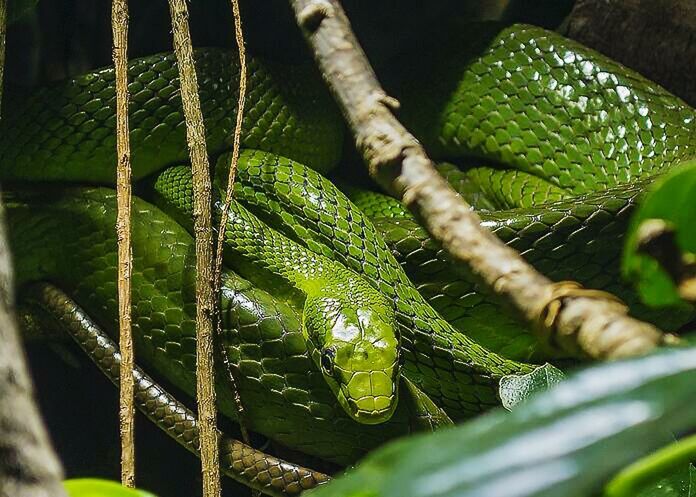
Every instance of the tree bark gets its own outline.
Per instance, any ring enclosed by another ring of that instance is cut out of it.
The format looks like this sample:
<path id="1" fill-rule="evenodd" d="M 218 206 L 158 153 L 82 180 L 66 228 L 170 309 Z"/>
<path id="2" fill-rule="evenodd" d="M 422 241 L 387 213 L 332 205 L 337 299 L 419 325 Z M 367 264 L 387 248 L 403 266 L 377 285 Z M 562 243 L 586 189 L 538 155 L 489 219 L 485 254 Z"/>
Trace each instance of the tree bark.
<path id="1" fill-rule="evenodd" d="M 35 402 L 33 389 L 12 310 L 15 301 L 12 290 L 13 280 L 9 248 L 5 234 L 4 210 L 0 205 L 0 497 L 59 497 L 65 495 L 61 482 L 63 477 L 61 465 L 52 447 Z"/>
<path id="2" fill-rule="evenodd" d="M 113 55 L 116 78 L 116 120 L 117 154 L 116 174 L 117 180 L 117 221 L 116 226 L 118 249 L 118 275 L 119 341 L 122 363 L 121 367 L 119 412 L 121 447 L 121 481 L 123 486 L 131 488 L 135 486 L 135 437 L 134 382 L 133 378 L 134 356 L 131 320 L 131 287 L 132 261 L 131 232 L 131 169 L 128 112 L 128 103 L 129 99 L 127 69 L 128 11 L 127 0 L 113 0 L 112 7 Z"/>
<path id="3" fill-rule="evenodd" d="M 196 256 L 196 368 L 197 387 L 196 391 L 200 433 L 203 492 L 203 497 L 219 497 L 221 493 L 217 420 L 216 393 L 214 387 L 214 317 L 216 302 L 214 286 L 212 223 L 212 189 L 209 162 L 206 147 L 205 130 L 199 95 L 189 26 L 186 0 L 169 0 L 174 38 L 174 47 L 179 67 L 181 95 L 186 124 L 187 140 L 192 167 L 193 183 L 193 209 Z"/>

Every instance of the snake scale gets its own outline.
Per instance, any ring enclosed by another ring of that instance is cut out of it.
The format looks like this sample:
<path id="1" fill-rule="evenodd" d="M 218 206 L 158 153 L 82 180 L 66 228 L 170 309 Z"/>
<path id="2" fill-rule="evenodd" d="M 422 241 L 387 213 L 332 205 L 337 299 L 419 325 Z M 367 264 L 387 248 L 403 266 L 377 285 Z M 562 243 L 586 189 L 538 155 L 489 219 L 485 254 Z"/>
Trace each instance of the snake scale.
<path id="1" fill-rule="evenodd" d="M 648 184 L 660 173 L 696 157 L 696 133 L 694 109 L 659 86 L 614 61 L 558 34 L 524 24 L 510 27 L 482 23 L 449 41 L 437 40 L 440 45 L 466 47 L 461 50 L 433 51 L 408 56 L 417 62 L 416 67 L 405 60 L 394 63 L 408 69 L 394 89 L 402 103 L 401 119 L 415 132 L 433 158 L 458 163 L 458 168 L 443 163 L 441 171 L 472 205 L 477 206 L 484 225 L 546 275 L 555 280 L 575 280 L 590 288 L 604 289 L 623 298 L 637 317 L 657 323 L 664 330 L 675 330 L 695 316 L 691 307 L 657 310 L 644 307 L 619 275 L 622 240 L 635 205 Z M 483 345 L 516 359 L 545 358 L 534 337 L 509 313 L 500 313 L 500 304 L 463 268 L 455 264 L 418 223 L 395 200 L 358 193 L 354 199 L 368 213 L 396 256 L 428 302 L 459 329 Z"/>
<path id="2" fill-rule="evenodd" d="M 604 270 L 617 259 L 620 234 L 631 206 L 650 177 L 693 156 L 693 110 L 654 84 L 582 46 L 539 28 L 521 26 L 473 29 L 457 50 L 448 50 L 425 82 L 414 81 L 401 95 L 405 119 L 435 156 L 454 161 L 471 156 L 462 180 L 484 206 L 501 209 L 484 215 L 484 222 L 554 277 L 566 272 L 601 286 L 611 283 Z M 403 374 L 457 420 L 496 404 L 496 381 L 505 374 L 529 372 L 532 368 L 487 350 L 482 343 L 517 357 L 529 356 L 533 348 L 528 333 L 493 309 L 490 300 L 461 269 L 455 268 L 412 220 L 384 215 L 388 200 L 373 204 L 378 229 L 329 182 L 309 167 L 326 172 L 340 157 L 341 125 L 318 82 L 305 73 L 255 61 L 250 69 L 250 95 L 235 199 L 257 217 L 277 227 L 286 237 L 353 270 L 394 303 L 404 359 Z M 241 378 L 240 388 L 253 429 L 281 443 L 344 465 L 354 461 L 368 450 L 411 429 L 408 413 L 400 401 L 391 420 L 377 427 L 355 423 L 342 410 L 306 351 L 297 308 L 229 270 L 223 288 L 224 342 Z M 115 197 L 107 188 L 49 189 L 8 194 L 8 218 L 20 282 L 48 279 L 66 289 L 108 331 L 116 330 Z M 105 69 L 33 95 L 0 124 L 0 176 L 5 182 L 34 181 L 112 182 L 114 157 L 114 95 L 112 70 Z M 134 320 L 139 358 L 185 391 L 193 393 L 194 324 L 192 238 L 178 223 L 144 200 L 136 199 L 133 210 L 134 268 L 133 286 Z M 129 67 L 134 176 L 139 179 L 187 157 L 175 61 L 171 55 L 134 60 Z M 197 53 L 197 69 L 211 154 L 229 146 L 236 99 L 237 74 L 231 56 L 212 50 Z M 222 411 L 235 417 L 229 395 L 218 385 Z M 443 319 L 413 287 L 395 254 L 432 305 L 456 325 Z M 224 175 L 227 156 L 218 160 L 217 172 Z"/>
<path id="3" fill-rule="evenodd" d="M 25 288 L 22 313 L 31 320 L 24 325 L 40 334 L 44 328 L 62 328 L 82 347 L 111 381 L 118 385 L 120 378 L 121 355 L 116 344 L 72 299 L 59 289 L 49 284 L 42 283 Z M 236 440 L 220 437 L 220 464 L 223 472 L 252 488 L 272 496 L 296 495 L 307 489 L 315 487 L 329 480 L 327 475 L 276 458 Z M 134 371 L 134 402 L 153 422 L 186 448 L 198 455 L 200 444 L 200 432 L 196 415 L 174 398 L 136 365 Z"/>

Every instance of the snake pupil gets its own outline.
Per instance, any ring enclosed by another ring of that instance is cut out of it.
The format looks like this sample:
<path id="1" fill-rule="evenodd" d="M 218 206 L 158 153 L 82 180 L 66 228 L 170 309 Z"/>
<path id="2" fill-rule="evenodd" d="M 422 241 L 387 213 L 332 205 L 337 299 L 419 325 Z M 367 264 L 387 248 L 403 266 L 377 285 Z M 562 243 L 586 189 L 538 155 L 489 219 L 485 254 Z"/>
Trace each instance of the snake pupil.
<path id="1" fill-rule="evenodd" d="M 335 348 L 327 348 L 322 352 L 321 359 L 321 366 L 324 371 L 327 375 L 333 375 L 335 352 Z"/>

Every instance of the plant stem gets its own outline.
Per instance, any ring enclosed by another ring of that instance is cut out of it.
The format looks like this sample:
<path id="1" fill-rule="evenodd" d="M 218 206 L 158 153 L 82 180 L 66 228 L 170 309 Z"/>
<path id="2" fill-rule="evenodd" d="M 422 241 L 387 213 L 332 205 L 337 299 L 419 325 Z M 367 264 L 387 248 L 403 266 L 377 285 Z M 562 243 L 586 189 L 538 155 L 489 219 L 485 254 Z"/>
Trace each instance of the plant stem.
<path id="1" fill-rule="evenodd" d="M 635 497 L 640 489 L 651 483 L 656 482 L 668 474 L 670 470 L 681 464 L 687 464 L 692 461 L 696 460 L 696 435 L 692 435 L 667 446 L 644 458 L 637 461 L 624 469 L 605 486 L 605 497 Z"/>
<path id="2" fill-rule="evenodd" d="M 127 0 L 113 0 L 112 8 L 113 56 L 115 68 L 116 94 L 117 178 L 117 220 L 116 225 L 118 249 L 118 291 L 120 348 L 121 352 L 119 420 L 121 443 L 121 481 L 124 487 L 135 487 L 135 478 L 134 387 L 133 371 L 134 361 L 131 320 L 131 290 L 132 256 L 130 220 L 131 216 L 131 170 L 128 113 L 127 49 L 128 29 L 128 7 Z"/>
<path id="3" fill-rule="evenodd" d="M 214 290 L 216 295 L 220 293 L 223 256 L 223 251 L 225 227 L 228 221 L 229 209 L 233 198 L 235 177 L 238 164 L 244 110 L 245 104 L 247 76 L 246 55 L 238 0 L 231 0 L 235 27 L 235 37 L 238 48 L 240 68 L 239 77 L 238 105 L 233 140 L 233 147 L 225 196 L 218 233 L 216 252 L 214 279 Z M 223 361 L 237 411 L 242 439 L 245 443 L 249 444 L 249 436 L 245 421 L 245 413 L 237 382 L 230 363 L 226 349 L 221 344 L 218 348 L 220 357 Z M 218 312 L 216 320 L 217 333 L 219 337 L 222 333 L 221 318 Z"/>
<path id="4" fill-rule="evenodd" d="M 196 252 L 196 289 L 197 311 L 196 315 L 197 401 L 200 428 L 203 489 L 203 497 L 220 497 L 220 479 L 218 434 L 216 426 L 217 409 L 214 382 L 214 328 L 213 324 L 216 304 L 214 290 L 212 225 L 211 204 L 211 182 L 205 136 L 205 130 L 198 92 L 198 87 L 189 28 L 186 0 L 169 0 L 173 30 L 175 51 L 179 67 L 181 94 L 186 124 L 188 144 L 192 166 L 193 184 L 194 229 Z"/>

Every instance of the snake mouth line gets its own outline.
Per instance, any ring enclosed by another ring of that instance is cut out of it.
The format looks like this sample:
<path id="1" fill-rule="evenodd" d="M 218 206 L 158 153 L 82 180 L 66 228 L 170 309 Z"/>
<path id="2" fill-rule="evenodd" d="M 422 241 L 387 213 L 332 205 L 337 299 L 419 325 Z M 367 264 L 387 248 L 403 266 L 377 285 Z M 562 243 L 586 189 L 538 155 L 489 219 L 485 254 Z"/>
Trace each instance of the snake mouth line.
<path id="1" fill-rule="evenodd" d="M 352 416 L 362 424 L 374 425 L 383 423 L 389 420 L 395 411 L 397 404 L 396 400 L 393 397 L 380 396 L 376 397 L 369 397 L 361 399 L 358 401 L 350 401 L 349 403 L 354 409 Z M 358 408 L 358 403 L 361 403 L 366 400 L 373 401 L 374 406 L 385 401 L 389 404 L 387 407 L 381 408 L 366 409 L 365 407 Z"/>
<path id="2" fill-rule="evenodd" d="M 351 381 L 346 384 L 341 385 L 340 394 L 347 412 L 355 420 L 363 424 L 378 424 L 388 421 L 393 414 L 398 403 L 398 393 L 395 382 L 390 380 L 389 375 L 382 371 L 371 371 L 373 372 L 356 373 Z"/>

